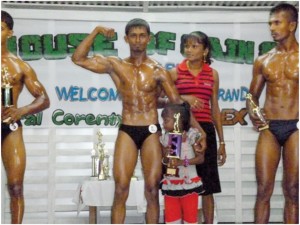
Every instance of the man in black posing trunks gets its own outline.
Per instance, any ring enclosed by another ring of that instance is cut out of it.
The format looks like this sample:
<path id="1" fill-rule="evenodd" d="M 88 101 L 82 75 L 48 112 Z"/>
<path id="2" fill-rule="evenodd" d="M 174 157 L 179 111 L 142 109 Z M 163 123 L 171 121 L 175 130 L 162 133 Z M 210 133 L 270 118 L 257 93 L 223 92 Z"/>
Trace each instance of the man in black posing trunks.
<path id="1" fill-rule="evenodd" d="M 7 41 L 13 34 L 13 19 L 6 11 L 1 11 L 1 78 L 2 85 L 5 84 L 12 86 L 12 100 L 13 106 L 9 107 L 4 107 L 3 99 L 1 97 L 1 142 L 1 151 L 3 164 L 7 175 L 8 190 L 10 195 L 11 223 L 21 224 L 23 219 L 24 209 L 23 184 L 26 162 L 26 158 L 25 147 L 23 139 L 23 129 L 20 121 L 21 117 L 31 114 L 37 113 L 49 107 L 50 103 L 48 96 L 45 89 L 38 79 L 34 70 L 30 67 L 31 66 L 7 50 Z M 34 98 L 34 101 L 19 108 L 17 104 L 21 92 L 24 86 L 25 86 Z M 13 126 L 15 123 L 18 124 L 18 128 Z"/>
<path id="2" fill-rule="evenodd" d="M 270 10 L 269 25 L 272 36 L 277 46 L 265 54 L 257 58 L 254 64 L 252 81 L 250 87 L 250 93 L 252 94 L 254 102 L 258 105 L 258 101 L 264 87 L 266 84 L 266 99 L 264 105 L 264 113 L 267 120 L 269 120 L 269 128 L 261 131 L 259 137 L 256 150 L 256 174 L 258 186 L 257 191 L 257 197 L 255 207 L 255 222 L 261 224 L 265 224 L 269 222 L 270 208 L 270 199 L 273 192 L 276 173 L 279 162 L 282 154 L 283 166 L 283 190 L 285 199 L 284 212 L 284 223 L 298 224 L 299 220 L 299 151 L 299 131 L 296 125 L 299 118 L 299 46 L 295 36 L 298 23 L 298 14 L 297 10 L 294 6 L 287 4 L 280 4 Z M 259 127 L 263 124 L 253 112 L 248 99 L 247 106 L 250 117 L 255 126 Z"/>
<path id="3" fill-rule="evenodd" d="M 107 37 L 112 37 L 115 33 L 113 29 L 100 26 L 96 27 L 81 43 L 77 48 L 72 57 L 74 63 L 84 68 L 97 73 L 110 75 L 122 97 L 122 124 L 119 130 L 115 146 L 113 169 L 113 174 L 115 182 L 115 189 L 114 200 L 112 210 L 112 223 L 124 223 L 126 213 L 126 209 L 125 205 L 129 192 L 130 181 L 136 165 L 138 156 L 138 149 L 140 149 L 141 162 L 143 170 L 145 185 L 145 195 L 147 202 L 146 223 L 158 224 L 159 214 L 159 205 L 158 192 L 161 175 L 161 161 L 162 155 L 161 146 L 159 140 L 159 134 L 160 128 L 158 124 L 157 99 L 159 91 L 163 89 L 172 102 L 181 103 L 182 102 L 168 72 L 155 61 L 147 56 L 146 52 L 147 46 L 150 40 L 150 29 L 148 23 L 141 19 L 133 19 L 127 25 L 125 29 L 125 41 L 129 44 L 130 50 L 130 57 L 123 59 L 111 56 L 107 57 L 99 55 L 88 58 L 88 53 L 94 40 L 99 33 Z M 205 148 L 205 134 L 204 134 L 201 147 Z"/>

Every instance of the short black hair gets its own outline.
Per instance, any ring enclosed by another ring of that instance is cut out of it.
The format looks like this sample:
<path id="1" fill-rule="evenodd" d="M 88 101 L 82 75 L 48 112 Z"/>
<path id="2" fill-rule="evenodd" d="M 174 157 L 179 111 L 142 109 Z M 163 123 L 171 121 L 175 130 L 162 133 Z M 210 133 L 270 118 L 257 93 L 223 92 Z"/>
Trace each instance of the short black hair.
<path id="1" fill-rule="evenodd" d="M 12 30 L 13 30 L 14 22 L 14 21 L 11 15 L 5 11 L 1 10 L 1 21 L 6 23 L 9 29 Z"/>
<path id="2" fill-rule="evenodd" d="M 145 27 L 147 31 L 148 35 L 150 35 L 150 27 L 147 21 L 144 20 L 139 18 L 135 18 L 135 19 L 130 20 L 127 24 L 125 28 L 125 34 L 128 35 L 130 29 L 134 27 L 139 27 L 137 26 Z"/>
<path id="3" fill-rule="evenodd" d="M 282 3 L 280 4 L 279 4 L 273 7 L 270 11 L 270 15 L 283 11 L 287 12 L 289 14 L 290 20 L 290 21 L 295 22 L 298 24 L 298 10 L 293 5 L 286 3 Z"/>
<path id="4" fill-rule="evenodd" d="M 166 105 L 161 114 L 162 117 L 170 116 L 174 116 L 176 113 L 180 113 L 179 126 L 179 127 L 183 129 L 183 131 L 188 131 L 190 128 L 190 116 L 191 118 L 190 111 L 190 106 L 188 102 L 184 102 L 183 104 L 173 104 L 171 103 Z"/>

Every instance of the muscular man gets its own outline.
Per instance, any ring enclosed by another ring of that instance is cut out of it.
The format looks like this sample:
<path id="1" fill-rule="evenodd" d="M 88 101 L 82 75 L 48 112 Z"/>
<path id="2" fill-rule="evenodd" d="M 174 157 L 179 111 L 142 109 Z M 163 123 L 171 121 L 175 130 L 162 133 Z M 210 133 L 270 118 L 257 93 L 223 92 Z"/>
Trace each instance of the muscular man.
<path id="1" fill-rule="evenodd" d="M 8 107 L 4 107 L 3 97 L 1 100 L 1 137 L 2 159 L 7 176 L 8 189 L 11 200 L 10 204 L 11 212 L 11 223 L 22 223 L 24 211 L 23 183 L 26 161 L 25 147 L 24 145 L 22 127 L 20 120 L 22 116 L 37 113 L 49 107 L 50 102 L 44 86 L 38 81 L 36 74 L 30 65 L 8 51 L 7 46 L 7 41 L 13 34 L 13 18 L 6 12 L 1 10 L 1 83 L 12 86 L 12 98 L 13 106 Z M 29 104 L 18 108 L 17 103 L 24 84 L 35 100 Z M 11 130 L 9 125 L 16 122 L 19 127 L 15 130 Z"/>
<path id="2" fill-rule="evenodd" d="M 171 78 L 168 72 L 155 61 L 147 56 L 146 52 L 147 46 L 150 40 L 150 29 L 148 23 L 141 19 L 133 19 L 126 24 L 125 33 L 125 41 L 129 44 L 130 50 L 130 57 L 123 59 L 115 57 L 106 57 L 99 55 L 88 58 L 87 55 L 94 40 L 98 34 L 102 34 L 107 37 L 112 37 L 115 33 L 113 29 L 100 26 L 96 27 L 82 42 L 77 48 L 73 55 L 72 59 L 74 63 L 84 68 L 100 74 L 105 73 L 110 75 L 122 97 L 122 124 L 119 130 L 115 146 L 113 169 L 113 173 L 115 182 L 115 192 L 112 210 L 112 223 L 124 223 L 126 211 L 125 205 L 129 191 L 130 181 L 136 165 L 138 154 L 138 149 L 140 149 L 141 161 L 144 175 L 145 185 L 145 195 L 147 202 L 146 223 L 158 223 L 159 213 L 158 188 L 161 177 L 161 146 L 159 142 L 159 132 L 161 129 L 158 122 L 157 101 L 159 93 L 163 89 L 171 101 L 178 103 L 182 102 Z"/>
<path id="3" fill-rule="evenodd" d="M 276 172 L 282 153 L 283 167 L 283 190 L 285 199 L 284 214 L 284 223 L 293 223 L 298 224 L 299 161 L 299 132 L 297 126 L 299 115 L 299 68 L 298 64 L 299 58 L 299 48 L 298 43 L 295 37 L 295 32 L 297 28 L 298 14 L 296 8 L 288 4 L 281 4 L 271 9 L 269 20 L 269 24 L 272 37 L 277 44 L 275 48 L 256 59 L 253 69 L 253 78 L 250 87 L 250 91 L 254 101 L 258 106 L 259 98 L 265 85 L 266 85 L 266 97 L 264 105 L 264 114 L 269 124 L 269 128 L 260 132 L 256 150 L 256 174 L 258 187 L 255 208 L 255 223 L 268 223 L 270 212 L 270 199 L 273 191 Z M 262 123 L 252 111 L 249 100 L 247 100 L 247 106 L 251 120 L 256 127 L 261 127 Z"/>

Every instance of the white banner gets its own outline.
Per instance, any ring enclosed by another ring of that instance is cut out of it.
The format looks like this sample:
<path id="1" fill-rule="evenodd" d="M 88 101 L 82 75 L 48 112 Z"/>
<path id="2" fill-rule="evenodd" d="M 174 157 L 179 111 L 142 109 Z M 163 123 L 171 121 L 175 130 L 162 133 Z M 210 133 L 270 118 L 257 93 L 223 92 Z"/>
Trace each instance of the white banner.
<path id="1" fill-rule="evenodd" d="M 124 58 L 129 56 L 129 47 L 124 40 L 126 22 L 108 22 L 57 20 L 15 19 L 15 32 L 10 44 L 10 50 L 18 52 L 19 56 L 34 68 L 40 80 L 45 86 L 51 101 L 51 107 L 36 117 L 28 117 L 22 121 L 27 126 L 78 126 L 83 127 L 87 126 L 116 127 L 120 124 L 121 104 L 120 97 L 109 75 L 97 74 L 81 68 L 72 63 L 70 56 L 83 38 L 99 24 L 114 28 L 117 34 L 114 40 L 107 40 L 99 35 L 94 44 L 91 54 L 96 53 L 118 56 Z M 183 60 L 180 50 L 180 39 L 182 35 L 195 31 L 205 32 L 210 38 L 213 48 L 213 60 L 212 67 L 219 71 L 220 81 L 219 101 L 222 112 L 224 125 L 247 125 L 248 118 L 245 111 L 245 98 L 252 76 L 252 62 L 258 55 L 271 48 L 272 44 L 267 23 L 209 23 L 151 22 L 152 41 L 149 45 L 148 54 L 167 68 L 171 68 Z M 30 101 L 29 93 L 23 94 L 19 102 L 19 106 L 26 104 Z"/>

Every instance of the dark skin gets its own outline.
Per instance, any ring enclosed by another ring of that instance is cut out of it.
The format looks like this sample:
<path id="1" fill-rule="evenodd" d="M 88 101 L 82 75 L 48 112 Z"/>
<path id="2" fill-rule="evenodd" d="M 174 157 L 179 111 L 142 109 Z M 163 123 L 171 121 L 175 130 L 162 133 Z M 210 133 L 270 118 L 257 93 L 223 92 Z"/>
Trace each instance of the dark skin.
<path id="1" fill-rule="evenodd" d="M 264 105 L 264 115 L 267 120 L 289 120 L 298 119 L 299 111 L 299 67 L 298 63 L 299 59 L 299 46 L 295 36 L 295 31 L 297 26 L 296 22 L 291 21 L 288 13 L 284 11 L 271 14 L 269 21 L 270 29 L 273 39 L 277 42 L 277 46 L 269 52 L 257 58 L 254 64 L 253 71 L 253 76 L 250 87 L 250 93 L 252 94 L 254 102 L 259 106 L 259 98 L 265 85 L 266 87 L 266 99 Z M 281 148 L 274 135 L 268 129 L 260 132 L 256 150 L 256 174 L 258 186 L 255 208 L 255 223 L 268 223 L 270 214 L 270 200 L 274 187 L 275 177 L 278 165 L 282 154 L 283 166 L 283 190 L 285 199 L 284 214 L 284 223 L 289 223 L 298 224 L 299 220 L 298 215 L 299 204 L 298 203 L 299 167 L 299 132 L 298 130 L 289 136 L 287 140 Z M 249 103 L 247 100 L 247 106 L 250 118 L 255 127 L 260 127 L 263 123 L 253 113 Z"/>
<path id="2" fill-rule="evenodd" d="M 127 125 L 140 126 L 147 126 L 151 124 L 158 124 L 157 102 L 158 94 L 163 89 L 173 103 L 182 103 L 182 102 L 168 72 L 155 61 L 147 56 L 146 51 L 147 45 L 151 39 L 145 27 L 141 26 L 132 27 L 129 32 L 125 37 L 125 41 L 129 44 L 130 50 L 130 57 L 123 59 L 111 56 L 107 57 L 99 55 L 88 58 L 88 52 L 95 38 L 98 34 L 102 34 L 108 38 L 114 36 L 114 29 L 98 26 L 82 42 L 77 48 L 72 57 L 74 63 L 84 68 L 99 74 L 109 74 L 122 97 L 122 123 Z M 138 150 L 135 144 L 129 135 L 119 130 L 115 146 L 113 172 L 115 183 L 115 192 L 112 210 L 112 223 L 124 223 L 126 212 L 126 201 L 128 196 L 130 183 L 138 158 Z M 140 151 L 145 183 L 145 195 L 147 202 L 146 223 L 158 223 L 159 215 L 158 189 L 161 176 L 161 146 L 159 140 L 159 134 L 156 133 L 149 136 L 144 142 Z"/>
<path id="3" fill-rule="evenodd" d="M 5 73 L 1 72 L 1 80 L 2 84 L 8 81 L 13 89 L 13 101 L 14 105 L 11 107 L 3 107 L 1 103 L 1 121 L 7 121 L 7 123 L 12 123 L 19 120 L 26 115 L 37 113 L 49 107 L 50 103 L 46 90 L 37 78 L 36 74 L 30 65 L 20 59 L 8 51 L 7 46 L 7 39 L 12 36 L 13 31 L 9 29 L 5 22 L 1 22 L 1 69 L 7 70 L 8 74 L 8 79 L 4 78 Z M 6 171 L 8 188 L 11 199 L 10 205 L 11 211 L 11 223 L 16 224 L 22 223 L 24 211 L 23 183 L 26 164 L 26 154 L 23 136 L 23 130 L 21 126 L 17 130 L 10 133 L 2 140 L 1 147 L 2 149 L 1 153 L 4 167 Z M 34 98 L 34 101 L 27 105 L 20 107 L 17 104 L 19 97 L 24 86 L 25 86 Z"/>

